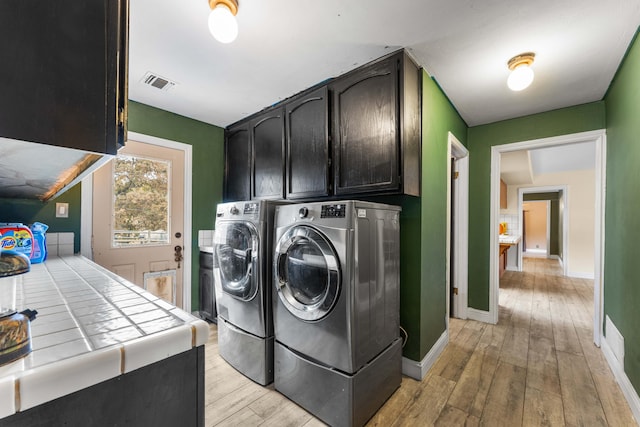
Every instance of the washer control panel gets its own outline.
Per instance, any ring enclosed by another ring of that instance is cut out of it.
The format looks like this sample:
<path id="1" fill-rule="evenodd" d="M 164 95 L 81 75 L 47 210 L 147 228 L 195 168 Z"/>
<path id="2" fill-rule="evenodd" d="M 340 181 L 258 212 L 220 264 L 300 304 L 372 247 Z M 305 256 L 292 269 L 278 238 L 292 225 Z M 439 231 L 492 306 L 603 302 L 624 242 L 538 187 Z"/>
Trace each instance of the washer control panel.
<path id="1" fill-rule="evenodd" d="M 257 202 L 251 202 L 249 203 L 245 203 L 244 206 L 244 212 L 243 212 L 245 215 L 250 214 L 254 214 L 259 212 L 259 203 Z"/>
<path id="2" fill-rule="evenodd" d="M 346 218 L 346 204 L 329 204 L 327 205 L 321 205 L 321 218 Z"/>

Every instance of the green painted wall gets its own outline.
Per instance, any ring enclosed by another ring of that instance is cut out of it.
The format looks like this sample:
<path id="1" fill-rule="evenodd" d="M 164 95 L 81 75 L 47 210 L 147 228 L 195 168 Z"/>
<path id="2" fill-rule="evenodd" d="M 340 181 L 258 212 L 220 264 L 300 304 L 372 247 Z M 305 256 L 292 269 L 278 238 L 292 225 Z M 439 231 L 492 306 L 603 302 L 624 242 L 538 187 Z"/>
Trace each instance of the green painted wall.
<path id="1" fill-rule="evenodd" d="M 447 171 L 449 160 L 447 156 L 448 144 L 448 132 L 454 134 L 457 139 L 465 145 L 467 141 L 467 126 L 435 81 L 423 71 L 423 97 L 422 101 L 423 115 L 422 128 L 422 186 L 419 210 L 420 218 L 419 243 L 414 236 L 409 245 L 420 248 L 421 268 L 413 274 L 420 274 L 420 281 L 410 280 L 411 288 L 404 279 L 401 286 L 405 301 L 419 301 L 419 305 L 411 309 L 404 303 L 402 310 L 409 309 L 409 313 L 402 313 L 403 326 L 408 329 L 409 339 L 404 352 L 405 356 L 414 360 L 421 360 L 433 346 L 446 328 L 446 256 L 447 188 L 448 182 Z"/>
<path id="2" fill-rule="evenodd" d="M 129 130 L 140 133 L 192 145 L 193 149 L 192 200 L 192 263 L 191 267 L 192 275 L 192 310 L 198 310 L 199 304 L 198 279 L 199 275 L 198 242 L 198 230 L 203 229 L 210 230 L 214 228 L 216 205 L 222 201 L 222 196 L 224 165 L 224 129 L 132 101 L 129 101 Z"/>
<path id="3" fill-rule="evenodd" d="M 37 221 L 47 224 L 49 226 L 48 233 L 74 232 L 74 252 L 80 252 L 80 235 L 81 185 L 77 184 L 56 198 L 44 203 L 38 200 L 24 199 L 0 199 L 0 222 L 21 222 L 27 225 Z M 68 218 L 55 218 L 55 206 L 56 202 L 61 203 L 69 203 L 69 214 Z"/>
<path id="4" fill-rule="evenodd" d="M 423 71 L 423 87 L 422 106 L 423 110 L 422 159 L 422 197 L 402 196 L 358 197 L 365 200 L 402 206 L 400 230 L 401 245 L 400 256 L 401 261 L 400 322 L 408 335 L 402 356 L 415 361 L 421 361 L 445 330 L 446 302 L 446 221 L 447 191 L 447 156 L 448 134 L 449 130 L 465 145 L 467 126 L 436 83 Z"/>
<path id="5" fill-rule="evenodd" d="M 469 280 L 468 287 L 470 307 L 485 311 L 489 310 L 489 273 L 490 261 L 489 256 L 490 204 L 491 146 L 600 129 L 605 128 L 605 101 L 599 101 L 518 118 L 469 128 L 467 138 L 467 146 L 470 152 L 469 211 Z"/>
<path id="6" fill-rule="evenodd" d="M 420 356 L 420 336 L 421 326 L 420 322 L 422 308 L 420 303 L 421 289 L 421 271 L 423 263 L 421 248 L 421 231 L 422 227 L 421 208 L 421 198 L 409 196 L 371 196 L 369 197 L 358 197 L 358 199 L 387 204 L 401 206 L 400 225 L 400 285 L 400 324 L 408 334 L 407 341 L 403 350 L 403 356 L 418 361 L 425 355 Z"/>
<path id="7" fill-rule="evenodd" d="M 640 110 L 640 42 L 636 35 L 636 40 L 631 44 L 626 57 L 606 95 L 607 147 L 605 224 L 604 311 L 611 319 L 625 339 L 624 369 L 636 391 L 640 390 L 640 311 L 640 271 L 637 265 L 637 249 L 640 238 L 640 193 L 637 188 L 640 177 L 640 120 L 638 114 Z"/>

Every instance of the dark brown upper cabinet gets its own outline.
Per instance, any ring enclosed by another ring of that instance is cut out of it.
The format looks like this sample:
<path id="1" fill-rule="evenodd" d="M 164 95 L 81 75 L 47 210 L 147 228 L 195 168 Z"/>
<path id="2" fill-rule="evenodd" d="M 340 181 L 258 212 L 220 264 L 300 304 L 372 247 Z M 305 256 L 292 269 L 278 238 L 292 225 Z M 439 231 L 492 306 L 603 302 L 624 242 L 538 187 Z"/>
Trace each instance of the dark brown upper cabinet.
<path id="1" fill-rule="evenodd" d="M 420 196 L 421 154 L 421 71 L 404 51 L 398 51 L 326 83 L 318 85 L 238 122 L 227 129 L 225 188 L 225 200 L 270 199 L 289 199 L 294 200 L 332 198 L 343 196 L 397 194 Z"/>
<path id="2" fill-rule="evenodd" d="M 314 198 L 330 195 L 330 179 L 329 137 L 328 88 L 324 86 L 308 93 L 304 93 L 285 104 L 286 150 L 287 154 L 286 169 L 286 199 L 293 199 Z"/>
<path id="3" fill-rule="evenodd" d="M 332 143 L 334 168 L 334 191 L 336 195 L 401 193 L 419 196 L 420 185 L 420 148 L 421 144 L 420 117 L 420 76 L 419 69 L 404 52 L 400 51 L 357 69 L 333 81 L 329 86 L 333 99 Z"/>
<path id="4" fill-rule="evenodd" d="M 116 154 L 117 148 L 124 143 L 126 132 L 128 31 L 129 0 L 84 1 L 72 0 L 38 1 L 5 0 L 0 3 L 0 35 L 3 41 L 0 45 L 0 81 L 4 82 L 0 101 L 0 137 L 72 148 L 99 153 Z"/>
<path id="5" fill-rule="evenodd" d="M 280 107 L 257 115 L 250 122 L 250 127 L 253 151 L 252 192 L 252 199 L 284 199 L 284 152 L 285 148 L 284 141 L 284 109 Z"/>
<path id="6" fill-rule="evenodd" d="M 225 158 L 224 201 L 237 201 L 250 200 L 251 196 L 251 156 L 250 123 L 247 121 L 236 124 L 226 130 L 225 135 Z"/>

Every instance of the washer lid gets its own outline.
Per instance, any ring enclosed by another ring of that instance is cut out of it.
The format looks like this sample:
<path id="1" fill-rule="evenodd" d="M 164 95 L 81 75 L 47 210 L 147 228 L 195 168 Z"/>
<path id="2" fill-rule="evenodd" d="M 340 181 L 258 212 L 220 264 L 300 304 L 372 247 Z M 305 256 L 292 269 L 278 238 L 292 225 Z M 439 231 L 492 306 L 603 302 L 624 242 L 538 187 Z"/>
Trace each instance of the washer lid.
<path id="1" fill-rule="evenodd" d="M 339 259 L 334 249 L 326 237 L 319 231 L 312 227 L 305 225 L 292 226 L 279 240 L 275 250 L 275 285 L 280 299 L 289 312 L 302 320 L 309 321 L 319 320 L 326 316 L 333 308 L 339 296 L 341 285 L 341 276 Z"/>

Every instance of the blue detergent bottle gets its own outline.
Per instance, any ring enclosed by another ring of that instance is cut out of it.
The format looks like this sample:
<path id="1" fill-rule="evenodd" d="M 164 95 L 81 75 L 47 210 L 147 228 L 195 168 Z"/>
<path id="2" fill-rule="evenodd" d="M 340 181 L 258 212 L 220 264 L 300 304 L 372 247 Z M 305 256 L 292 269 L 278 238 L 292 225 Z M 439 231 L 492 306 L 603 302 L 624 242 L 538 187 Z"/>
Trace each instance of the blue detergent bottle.
<path id="1" fill-rule="evenodd" d="M 49 228 L 48 225 L 39 222 L 35 222 L 30 226 L 33 236 L 33 240 L 34 245 L 33 252 L 31 259 L 31 263 L 40 263 L 46 260 L 47 255 L 46 246 L 46 230 Z"/>

